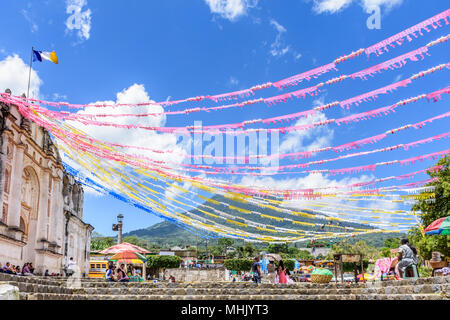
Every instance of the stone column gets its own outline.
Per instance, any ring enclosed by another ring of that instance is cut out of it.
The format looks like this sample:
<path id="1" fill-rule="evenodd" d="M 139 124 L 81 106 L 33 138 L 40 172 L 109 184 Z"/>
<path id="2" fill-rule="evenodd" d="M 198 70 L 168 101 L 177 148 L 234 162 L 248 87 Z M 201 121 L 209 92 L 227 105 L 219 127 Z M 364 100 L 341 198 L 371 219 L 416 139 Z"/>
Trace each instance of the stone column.
<path id="1" fill-rule="evenodd" d="M 51 193 L 52 195 L 50 205 L 50 217 L 48 218 L 50 223 L 49 241 L 55 243 L 56 243 L 56 217 L 58 214 L 56 210 L 58 204 L 56 203 L 61 200 L 60 199 L 57 194 L 58 190 L 57 186 L 59 182 L 57 177 L 56 179 L 52 177 L 51 179 L 53 179 L 52 184 L 52 189 Z"/>
<path id="2" fill-rule="evenodd" d="M 8 223 L 7 223 L 10 228 L 20 228 L 21 199 L 22 189 L 23 160 L 24 152 L 26 146 L 24 144 L 20 144 L 15 146 L 15 150 L 13 162 L 12 166 L 11 181 L 11 186 L 10 190 L 15 194 L 11 194 L 9 199 L 8 214 Z"/>
<path id="3" fill-rule="evenodd" d="M 84 190 L 80 183 L 79 190 L 79 198 L 78 211 L 78 215 L 80 219 L 83 219 L 83 215 L 84 197 Z"/>
<path id="4" fill-rule="evenodd" d="M 1 222 L 3 215 L 3 195 L 5 183 L 6 173 L 7 151 L 8 135 L 4 133 L 1 133 L 0 142 L 0 222 Z"/>
<path id="5" fill-rule="evenodd" d="M 54 240 L 59 246 L 63 247 L 63 241 L 64 237 L 63 233 L 64 225 L 64 206 L 62 196 L 62 181 L 55 181 L 55 188 L 53 197 L 56 199 L 54 209 L 54 213 L 53 226 L 55 234 L 54 235 Z"/>
<path id="6" fill-rule="evenodd" d="M 55 239 L 56 243 L 60 246 L 62 247 L 63 246 L 64 232 L 64 221 L 65 219 L 64 214 L 62 194 L 62 181 L 60 180 L 56 182 L 55 196 L 54 194 L 54 197 L 58 200 L 55 207 L 55 226 L 54 224 L 56 234 Z"/>
<path id="7" fill-rule="evenodd" d="M 48 211 L 49 189 L 49 185 L 51 170 L 45 167 L 42 171 L 42 178 L 40 182 L 39 208 L 38 217 L 38 232 L 37 243 L 44 239 L 47 240 L 47 226 L 49 217 L 48 216 Z"/>

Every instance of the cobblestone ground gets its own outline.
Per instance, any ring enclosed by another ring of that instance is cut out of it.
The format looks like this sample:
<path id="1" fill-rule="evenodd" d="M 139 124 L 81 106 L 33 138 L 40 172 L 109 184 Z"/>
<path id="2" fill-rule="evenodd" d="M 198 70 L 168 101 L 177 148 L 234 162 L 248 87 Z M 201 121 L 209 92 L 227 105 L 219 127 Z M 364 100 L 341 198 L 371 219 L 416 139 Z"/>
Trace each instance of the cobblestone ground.
<path id="1" fill-rule="evenodd" d="M 347 284 L 334 283 L 326 284 L 297 283 L 291 284 L 271 284 L 265 283 L 257 285 L 253 283 L 237 282 L 168 283 L 164 282 L 155 283 L 151 282 L 137 283 L 108 283 L 102 280 L 82 279 L 77 288 L 69 287 L 67 279 L 61 279 L 37 277 L 25 277 L 0 274 L 0 285 L 11 285 L 18 288 L 20 299 L 27 300 L 130 300 L 258 300 L 450 300 L 450 276 L 444 277 L 425 278 L 396 281 L 388 281 L 369 283 Z"/>

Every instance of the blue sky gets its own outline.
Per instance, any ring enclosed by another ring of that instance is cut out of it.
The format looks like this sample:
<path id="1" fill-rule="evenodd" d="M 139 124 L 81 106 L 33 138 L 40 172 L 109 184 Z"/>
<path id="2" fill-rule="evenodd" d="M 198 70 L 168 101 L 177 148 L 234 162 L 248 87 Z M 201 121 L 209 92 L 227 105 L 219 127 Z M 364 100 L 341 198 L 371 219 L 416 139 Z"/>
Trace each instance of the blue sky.
<path id="1" fill-rule="evenodd" d="M 33 68 L 37 73 L 32 87 L 35 95 L 43 99 L 84 103 L 119 100 L 118 93 L 160 101 L 239 90 L 270 81 L 276 81 L 330 62 L 338 57 L 371 45 L 447 9 L 446 1 L 381 0 L 313 1 L 299 0 L 287 2 L 255 0 L 233 0 L 226 5 L 218 0 L 125 1 L 59 0 L 33 1 L 4 1 L 2 11 L 7 12 L 0 21 L 0 90 L 10 87 L 17 96 L 25 90 L 27 78 L 25 65 L 29 63 L 31 45 L 40 50 L 57 52 L 60 64 L 56 65 L 49 63 L 34 64 Z M 193 125 L 194 120 L 201 120 L 206 126 L 281 115 L 305 110 L 317 105 L 347 98 L 379 88 L 439 64 L 448 62 L 448 43 L 430 48 L 430 55 L 418 62 L 409 62 L 403 68 L 381 72 L 369 81 L 354 80 L 328 87 L 316 97 L 309 97 L 270 107 L 261 104 L 244 108 L 186 116 L 172 116 L 160 121 L 167 126 Z M 281 142 L 291 139 L 292 147 L 284 146 L 287 151 L 300 151 L 313 143 L 322 146 L 335 145 L 374 135 L 404 124 L 417 122 L 448 111 L 449 97 L 444 96 L 442 102 L 434 104 L 424 101 L 402 108 L 392 115 L 339 127 L 333 125 L 319 129 L 308 135 L 283 136 Z M 109 197 L 100 197 L 87 192 L 84 210 L 85 220 L 93 225 L 100 234 L 112 235 L 111 226 L 119 212 L 125 214 L 125 231 L 146 227 L 161 220 Z M 440 71 L 388 95 L 380 96 L 375 102 L 365 103 L 349 111 L 334 107 L 323 115 L 331 119 L 388 105 L 402 99 L 443 88 L 449 84 L 449 71 Z M 445 25 L 378 57 L 371 55 L 370 60 L 362 56 L 343 63 L 334 71 L 292 89 L 293 90 L 366 68 L 417 48 L 448 33 L 449 27 Z M 403 151 L 397 151 L 344 160 L 316 168 L 341 168 L 410 157 L 448 149 L 448 142 L 444 140 Z M 364 147 L 361 151 L 417 140 L 448 131 L 448 120 L 440 120 L 420 130 L 412 130 L 392 136 L 376 145 Z M 375 178 L 412 172 L 430 166 L 433 160 L 404 167 L 398 165 L 383 167 L 365 175 Z M 296 186 L 327 182 L 326 178 L 322 179 L 294 175 L 272 179 L 266 183 Z M 379 4 L 381 8 L 381 29 L 367 29 L 366 21 L 370 15 L 364 9 L 370 4 Z M 279 89 L 271 88 L 263 92 L 264 97 L 279 94 Z M 316 159 L 332 157 L 335 153 L 325 153 Z M 426 179 L 423 174 L 415 180 Z M 363 174 L 351 175 L 357 179 Z"/>

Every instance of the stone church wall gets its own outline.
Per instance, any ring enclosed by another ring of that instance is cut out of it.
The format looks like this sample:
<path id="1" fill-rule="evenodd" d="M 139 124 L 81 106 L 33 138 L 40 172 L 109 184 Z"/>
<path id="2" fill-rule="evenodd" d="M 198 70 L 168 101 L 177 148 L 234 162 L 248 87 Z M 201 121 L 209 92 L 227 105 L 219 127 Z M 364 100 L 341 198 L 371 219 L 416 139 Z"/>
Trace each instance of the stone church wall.
<path id="1" fill-rule="evenodd" d="M 47 270 L 51 273 L 62 273 L 70 257 L 73 257 L 84 274 L 88 274 L 88 266 L 90 238 L 93 227 L 83 222 L 83 188 L 74 178 L 65 172 L 57 147 L 53 142 L 48 132 L 43 128 L 22 117 L 16 106 L 12 105 L 0 104 L 1 109 L 0 122 L 0 263 L 4 264 L 8 262 L 21 267 L 26 262 L 31 262 L 35 267 L 37 273 L 42 274 Z"/>

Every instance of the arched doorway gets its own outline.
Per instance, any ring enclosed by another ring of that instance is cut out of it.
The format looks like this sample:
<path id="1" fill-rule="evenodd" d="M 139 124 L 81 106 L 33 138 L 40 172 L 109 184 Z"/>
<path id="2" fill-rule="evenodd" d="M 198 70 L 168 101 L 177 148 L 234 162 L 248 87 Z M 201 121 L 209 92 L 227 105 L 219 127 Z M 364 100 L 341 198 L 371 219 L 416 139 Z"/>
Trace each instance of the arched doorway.
<path id="1" fill-rule="evenodd" d="M 23 252 L 22 256 L 23 262 L 35 262 L 35 251 L 37 232 L 37 222 L 39 206 L 39 193 L 40 189 L 38 176 L 32 167 L 26 167 L 23 171 L 22 177 L 21 200 L 20 227 L 23 232 L 22 240 L 27 243 L 23 248 Z"/>

